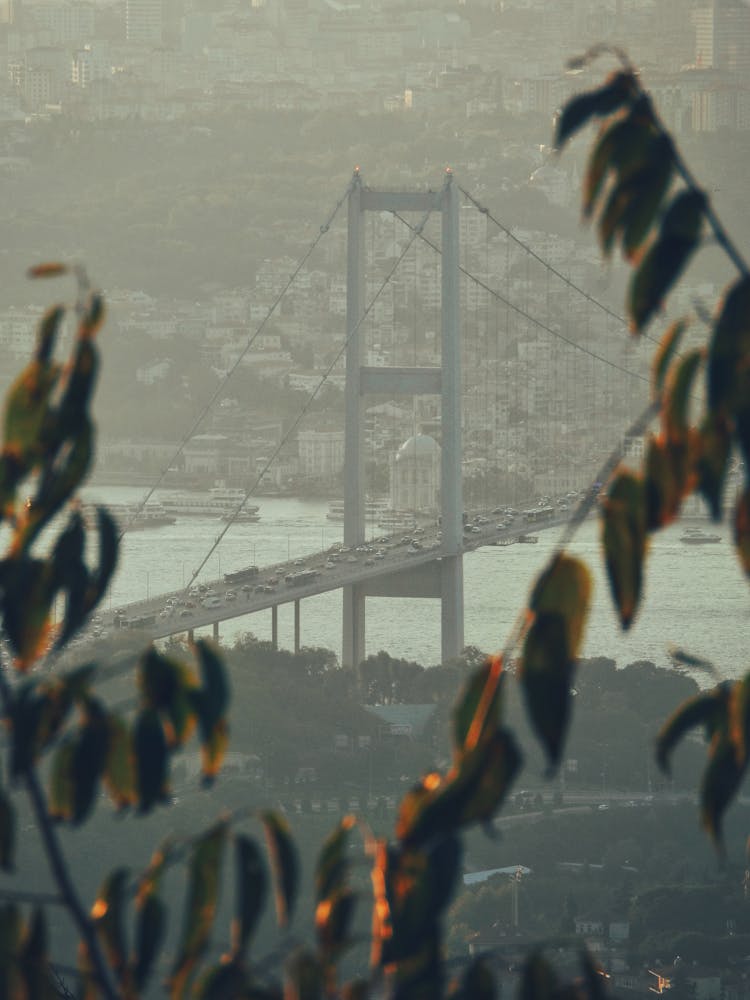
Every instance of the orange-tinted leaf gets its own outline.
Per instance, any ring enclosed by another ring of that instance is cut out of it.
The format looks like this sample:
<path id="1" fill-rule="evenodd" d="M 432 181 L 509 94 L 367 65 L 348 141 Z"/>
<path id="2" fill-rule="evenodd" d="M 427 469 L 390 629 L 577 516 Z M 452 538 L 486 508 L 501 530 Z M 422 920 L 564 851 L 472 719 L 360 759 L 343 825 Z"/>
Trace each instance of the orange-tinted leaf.
<path id="1" fill-rule="evenodd" d="M 324 900 L 346 884 L 349 868 L 348 848 L 350 834 L 355 825 L 355 818 L 350 815 L 346 815 L 329 835 L 323 845 L 318 858 L 315 869 L 315 897 L 317 902 Z"/>
<path id="2" fill-rule="evenodd" d="M 613 169 L 621 180 L 644 166 L 651 135 L 648 125 L 641 121 L 635 115 L 629 115 L 603 128 L 589 158 L 588 164 L 583 186 L 583 218 L 590 218 L 600 194 L 609 171 Z"/>
<path id="3" fill-rule="evenodd" d="M 60 327 L 65 314 L 65 309 L 61 306 L 54 306 L 45 313 L 40 322 L 37 333 L 37 341 L 35 357 L 40 364 L 45 365 L 51 361 Z"/>
<path id="4" fill-rule="evenodd" d="M 95 801 L 99 786 L 100 779 L 104 771 L 109 745 L 109 725 L 106 711 L 98 700 L 90 698 L 86 702 L 84 722 L 75 737 L 74 752 L 71 764 L 71 776 L 73 783 L 73 823 L 80 823 L 87 817 Z"/>
<path id="5" fill-rule="evenodd" d="M 236 913 L 232 923 L 232 957 L 243 959 L 250 939 L 264 910 L 268 891 L 268 877 L 261 853 L 255 841 L 243 835 L 236 835 L 235 840 L 235 884 L 237 888 L 237 898 Z"/>
<path id="6" fill-rule="evenodd" d="M 69 269 L 68 266 L 58 262 L 50 262 L 36 265 L 29 268 L 26 275 L 31 279 L 40 278 L 57 277 L 68 273 Z"/>
<path id="7" fill-rule="evenodd" d="M 288 823 L 284 817 L 277 813 L 266 810 L 259 815 L 264 827 L 273 875 L 278 926 L 287 927 L 294 909 L 299 885 L 299 863 L 296 848 L 292 839 Z"/>
<path id="8" fill-rule="evenodd" d="M 688 325 L 687 320 L 681 319 L 672 323 L 660 341 L 659 347 L 654 357 L 652 368 L 653 394 L 657 400 L 661 394 L 670 364 L 677 351 L 683 335 Z"/>
<path id="9" fill-rule="evenodd" d="M 189 863 L 187 896 L 182 934 L 177 956 L 169 982 L 170 996 L 176 999 L 182 996 L 187 983 L 198 961 L 208 945 L 217 907 L 224 847 L 226 842 L 228 827 L 226 821 L 221 821 L 195 841 Z"/>
<path id="10" fill-rule="evenodd" d="M 662 419 L 667 441 L 683 443 L 688 436 L 689 412 L 694 380 L 704 359 L 703 350 L 693 350 L 683 357 L 673 368 L 664 391 Z"/>
<path id="11" fill-rule="evenodd" d="M 73 739 L 65 739 L 57 748 L 52 758 L 49 792 L 49 811 L 52 818 L 58 820 L 66 821 L 71 820 L 73 813 L 74 785 L 72 775 L 72 765 L 75 749 Z"/>
<path id="12" fill-rule="evenodd" d="M 51 612 L 54 595 L 54 580 L 51 566 L 44 560 L 30 558 L 20 554 L 18 558 L 6 560 L 4 564 L 3 594 L 0 598 L 5 632 L 16 657 L 16 663 L 20 670 L 27 670 L 45 650 L 51 634 Z"/>
<path id="13" fill-rule="evenodd" d="M 646 526 L 649 532 L 667 526 L 677 518 L 684 498 L 692 492 L 697 480 L 696 470 L 698 449 L 697 436 L 691 433 L 686 441 L 667 441 L 662 437 L 649 436 L 646 452 L 646 474 L 645 487 L 647 520 Z"/>
<path id="14" fill-rule="evenodd" d="M 454 750 L 454 757 L 460 756 L 467 747 L 473 747 L 495 732 L 500 720 L 500 688 L 502 673 L 502 664 L 500 656 L 488 659 L 479 669 L 474 672 L 465 685 L 453 710 Z"/>
<path id="15" fill-rule="evenodd" d="M 42 458 L 45 446 L 45 434 L 50 418 L 50 399 L 59 377 L 58 366 L 33 359 L 16 379 L 7 394 L 5 404 L 4 435 L 5 447 L 10 449 L 26 470 Z"/>
<path id="16" fill-rule="evenodd" d="M 609 583 L 622 628 L 629 628 L 639 606 L 642 588 L 643 566 L 646 554 L 646 506 L 643 482 L 631 473 L 624 471 L 615 477 L 602 504 L 602 515 L 604 520 L 603 539 Z"/>
<path id="17" fill-rule="evenodd" d="M 323 1000 L 324 994 L 324 979 L 323 970 L 320 962 L 316 956 L 306 949 L 300 948 L 291 954 L 286 963 L 285 969 L 284 1000 Z"/>
<path id="18" fill-rule="evenodd" d="M 100 888 L 92 908 L 91 916 L 106 953 L 108 962 L 118 979 L 122 982 L 127 962 L 127 950 L 125 938 L 125 910 L 128 898 L 128 869 L 121 867 L 112 872 L 105 880 Z"/>
<path id="19" fill-rule="evenodd" d="M 134 985 L 137 990 L 142 990 L 147 982 L 157 955 L 165 937 L 166 927 L 166 909 L 161 899 L 154 894 L 149 894 L 139 908 L 136 920 L 135 947 L 131 964 Z"/>
<path id="20" fill-rule="evenodd" d="M 722 828 L 724 814 L 740 787 L 746 768 L 746 763 L 738 761 L 734 748 L 725 731 L 716 734 L 709 749 L 709 760 L 702 779 L 700 794 L 700 806 L 702 823 L 719 851 L 723 851 Z"/>
<path id="21" fill-rule="evenodd" d="M 577 657 L 590 604 L 591 590 L 591 575 L 586 565 L 579 560 L 564 553 L 555 555 L 548 566 L 539 577 L 530 596 L 529 607 L 534 614 L 549 613 L 561 615 L 565 623 L 566 657 L 571 660 Z"/>
<path id="22" fill-rule="evenodd" d="M 350 943 L 350 929 L 356 905 L 356 894 L 350 889 L 343 887 L 318 902 L 315 912 L 315 925 L 319 949 L 327 963 L 335 961 Z"/>
<path id="23" fill-rule="evenodd" d="M 649 145 L 647 155 L 648 165 L 636 174 L 631 175 L 626 184 L 634 194 L 622 224 L 622 237 L 623 251 L 626 258 L 632 260 L 646 240 L 652 227 L 657 220 L 672 179 L 674 170 L 674 149 L 671 138 L 665 133 L 657 132 Z M 664 237 L 672 235 L 668 231 Z"/>

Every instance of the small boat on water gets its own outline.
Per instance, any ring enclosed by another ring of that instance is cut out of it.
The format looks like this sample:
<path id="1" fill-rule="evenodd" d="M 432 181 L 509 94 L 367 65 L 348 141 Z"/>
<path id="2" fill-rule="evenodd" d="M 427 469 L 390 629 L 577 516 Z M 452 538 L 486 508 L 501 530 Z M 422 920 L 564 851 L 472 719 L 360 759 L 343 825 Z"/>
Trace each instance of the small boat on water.
<path id="1" fill-rule="evenodd" d="M 172 525 L 176 522 L 176 517 L 167 511 L 158 503 L 148 503 L 143 509 L 139 503 L 106 503 L 106 508 L 115 519 L 121 530 L 134 531 L 156 528 Z M 84 504 L 84 515 L 93 515 L 94 509 L 92 505 Z"/>
<path id="2" fill-rule="evenodd" d="M 214 487 L 206 493 L 165 493 L 161 499 L 162 506 L 169 513 L 178 516 L 209 516 L 238 520 L 241 514 L 243 522 L 260 521 L 259 506 L 244 502 L 247 498 L 247 491 L 237 488 Z M 240 515 L 236 513 L 241 506 Z"/>
<path id="3" fill-rule="evenodd" d="M 694 545 L 715 544 L 721 541 L 721 536 L 716 534 L 709 534 L 700 528 L 694 527 L 689 527 L 684 530 L 680 540 L 683 544 Z"/>
<path id="4" fill-rule="evenodd" d="M 538 536 L 534 535 L 524 534 L 520 534 L 517 539 L 518 542 L 524 544 L 536 544 L 538 541 Z"/>
<path id="5" fill-rule="evenodd" d="M 498 539 L 492 543 L 493 546 L 498 547 L 506 547 L 515 544 L 517 540 L 515 537 L 507 537 Z"/>

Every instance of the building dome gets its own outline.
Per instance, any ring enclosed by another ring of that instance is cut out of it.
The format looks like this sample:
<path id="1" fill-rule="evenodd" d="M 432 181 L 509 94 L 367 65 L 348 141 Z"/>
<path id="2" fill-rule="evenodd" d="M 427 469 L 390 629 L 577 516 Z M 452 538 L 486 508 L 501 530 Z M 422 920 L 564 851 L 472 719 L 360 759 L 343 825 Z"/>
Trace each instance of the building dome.
<path id="1" fill-rule="evenodd" d="M 416 458 L 431 458 L 438 457 L 440 453 L 440 447 L 433 437 L 426 435 L 418 434 L 411 437 L 401 445 L 396 455 L 396 461 L 399 462 Z"/>

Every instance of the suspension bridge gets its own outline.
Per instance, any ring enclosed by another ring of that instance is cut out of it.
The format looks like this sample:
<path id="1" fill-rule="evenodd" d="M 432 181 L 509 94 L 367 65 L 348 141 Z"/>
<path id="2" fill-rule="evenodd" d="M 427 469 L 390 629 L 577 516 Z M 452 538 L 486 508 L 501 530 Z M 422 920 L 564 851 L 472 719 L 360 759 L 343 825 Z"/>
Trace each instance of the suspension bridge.
<path id="1" fill-rule="evenodd" d="M 326 591 L 342 590 L 342 664 L 355 665 L 365 657 L 365 611 L 368 596 L 419 597 L 441 601 L 441 650 L 443 662 L 460 655 L 463 645 L 463 557 L 480 546 L 511 543 L 526 531 L 563 525 L 570 513 L 554 505 L 533 529 L 522 519 L 498 524 L 497 505 L 533 507 L 532 499 L 585 491 L 606 459 L 622 445 L 622 431 L 648 401 L 649 381 L 646 353 L 624 337 L 625 321 L 582 287 L 593 261 L 582 260 L 570 241 L 549 242 L 549 260 L 502 223 L 447 170 L 439 190 L 386 191 L 368 188 L 357 168 L 348 187 L 281 288 L 213 396 L 185 434 L 161 477 L 143 497 L 141 511 L 162 484 L 166 474 L 226 391 L 229 380 L 298 283 L 309 289 L 314 256 L 325 239 L 332 239 L 346 262 L 345 298 L 339 342 L 332 342 L 316 383 L 273 450 L 244 489 L 240 503 L 211 543 L 189 582 L 182 587 L 109 610 L 105 625 L 132 624 L 154 639 L 207 626 L 218 636 L 219 622 L 271 609 L 273 643 L 278 641 L 277 608 L 294 603 L 294 648 L 300 647 L 301 601 Z M 203 581 L 203 571 L 261 485 L 314 414 L 313 402 L 344 371 L 343 548 L 247 570 L 247 579 Z M 372 469 L 388 466 L 392 509 L 423 523 L 418 535 L 378 528 L 366 518 Z M 346 208 L 346 227 L 334 225 Z M 467 508 L 475 523 L 467 531 Z"/>

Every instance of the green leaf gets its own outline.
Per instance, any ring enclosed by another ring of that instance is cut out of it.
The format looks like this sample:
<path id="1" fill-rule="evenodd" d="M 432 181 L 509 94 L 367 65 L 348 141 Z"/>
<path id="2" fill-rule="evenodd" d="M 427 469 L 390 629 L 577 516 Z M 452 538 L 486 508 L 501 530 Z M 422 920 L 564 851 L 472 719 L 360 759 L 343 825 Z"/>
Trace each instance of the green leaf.
<path id="1" fill-rule="evenodd" d="M 89 421 L 88 412 L 90 402 L 95 388 L 99 365 L 98 351 L 92 339 L 86 335 L 81 335 L 83 328 L 82 324 L 76 343 L 66 386 L 58 408 L 57 424 L 59 433 L 64 438 L 70 437 L 75 438 Z"/>
<path id="2" fill-rule="evenodd" d="M 602 88 L 575 96 L 569 100 L 562 110 L 557 122 L 554 144 L 557 149 L 561 149 L 571 136 L 589 122 L 593 117 L 611 114 L 623 105 L 635 94 L 636 86 L 633 76 L 628 72 L 621 72 L 612 75 Z"/>
<path id="3" fill-rule="evenodd" d="M 66 738 L 58 747 L 53 756 L 50 777 L 49 800 L 49 811 L 52 818 L 57 820 L 66 821 L 72 819 L 73 811 L 74 787 L 72 773 L 72 767 L 75 750 L 75 745 L 72 738 Z"/>
<path id="4" fill-rule="evenodd" d="M 37 332 L 37 342 L 35 354 L 36 361 L 43 366 L 51 362 L 61 324 L 64 318 L 66 311 L 64 307 L 58 305 L 51 308 L 42 316 Z"/>
<path id="5" fill-rule="evenodd" d="M 134 741 L 139 809 L 139 813 L 146 813 L 157 803 L 165 800 L 167 794 L 168 764 L 168 751 L 163 729 L 158 713 L 153 709 L 147 709 L 140 712 L 137 716 L 134 733 Z"/>
<path id="6" fill-rule="evenodd" d="M 631 176 L 626 182 L 632 195 L 627 213 L 622 225 L 622 237 L 623 251 L 627 259 L 631 260 L 645 241 L 652 227 L 657 220 L 673 176 L 675 161 L 675 153 L 671 138 L 666 133 L 660 132 L 654 136 L 647 153 L 648 165 L 641 171 Z M 673 235 L 671 229 L 663 233 L 665 240 Z M 693 242 L 687 237 L 682 237 L 688 242 Z"/>
<path id="7" fill-rule="evenodd" d="M 725 733 L 721 733 L 713 740 L 709 750 L 709 760 L 702 779 L 700 794 L 700 807 L 702 823 L 719 851 L 723 853 L 722 832 L 723 816 L 740 787 L 746 768 L 746 763 L 738 761 L 734 746 Z"/>
<path id="8" fill-rule="evenodd" d="M 663 724 L 656 738 L 656 760 L 659 767 L 666 774 L 670 774 L 670 758 L 675 747 L 690 730 L 701 725 L 713 730 L 721 719 L 724 709 L 722 701 L 717 698 L 716 690 L 706 693 L 702 693 L 684 702 Z"/>
<path id="9" fill-rule="evenodd" d="M 628 472 L 620 472 L 613 480 L 602 506 L 602 511 L 604 522 L 603 537 L 608 577 L 613 598 L 623 630 L 629 628 L 639 606 L 642 588 L 643 568 L 646 552 L 646 506 L 644 484 L 639 478 Z"/>
<path id="10" fill-rule="evenodd" d="M 746 575 L 750 576 L 750 487 L 746 486 L 738 499 L 735 509 L 734 520 L 734 541 L 742 568 Z"/>
<path id="11" fill-rule="evenodd" d="M 264 827 L 274 882 L 277 919 L 280 927 L 288 926 L 296 901 L 299 884 L 299 863 L 297 853 L 286 818 L 277 813 L 265 810 L 259 815 Z"/>
<path id="12" fill-rule="evenodd" d="M 66 442 L 65 447 L 61 448 L 54 463 L 48 463 L 43 470 L 29 513 L 22 527 L 21 537 L 24 545 L 28 547 L 41 530 L 72 496 L 87 474 L 94 452 L 94 428 L 90 420 L 84 416 L 80 420 L 75 432 Z"/>
<path id="13" fill-rule="evenodd" d="M 10 713 L 11 729 L 11 749 L 10 770 L 11 780 L 15 780 L 24 775 L 36 759 L 37 754 L 38 736 L 42 723 L 43 703 L 37 692 L 37 685 L 33 682 L 25 682 L 18 685 L 14 691 L 13 701 Z"/>
<path id="14" fill-rule="evenodd" d="M 14 998 L 20 995 L 21 987 L 21 977 L 18 962 L 21 945 L 23 925 L 19 908 L 14 904 L 0 905 L 0 996 Z"/>
<path id="15" fill-rule="evenodd" d="M 125 936 L 125 910 L 127 903 L 129 870 L 121 866 L 109 874 L 100 888 L 92 908 L 91 916 L 103 946 L 109 964 L 119 981 L 123 981 L 127 964 L 127 948 Z"/>
<path id="16" fill-rule="evenodd" d="M 25 470 L 31 469 L 43 456 L 45 448 L 45 433 L 50 420 L 51 396 L 59 378 L 59 367 L 51 363 L 45 363 L 35 359 L 31 361 L 14 382 L 7 394 L 5 403 L 4 434 L 5 448 L 13 454 Z"/>
<path id="17" fill-rule="evenodd" d="M 236 914 L 232 922 L 232 957 L 243 959 L 249 942 L 264 911 L 268 890 L 268 878 L 263 858 L 255 841 L 246 836 L 237 834 L 235 838 L 235 882 L 237 889 L 237 899 Z"/>
<path id="18" fill-rule="evenodd" d="M 681 340 L 688 325 L 687 320 L 681 319 L 672 323 L 660 341 L 659 347 L 654 357 L 652 368 L 653 394 L 658 399 L 662 391 L 670 364 L 678 349 Z"/>
<path id="19" fill-rule="evenodd" d="M 631 114 L 624 118 L 618 119 L 607 127 L 603 128 L 589 158 L 583 185 L 583 218 L 590 218 L 609 172 L 615 170 L 620 181 L 645 165 L 652 134 L 650 127 L 636 115 Z"/>
<path id="20" fill-rule="evenodd" d="M 189 866 L 187 899 L 182 934 L 177 956 L 169 981 L 170 996 L 176 999 L 181 997 L 198 961 L 208 946 L 217 907 L 224 848 L 229 827 L 225 821 L 220 821 L 194 842 Z"/>
<path id="21" fill-rule="evenodd" d="M 98 606 L 106 593 L 117 566 L 119 543 L 118 528 L 116 523 L 105 507 L 97 507 L 98 557 L 98 564 L 95 572 L 90 575 L 89 584 L 85 596 L 85 606 L 86 614 L 90 615 Z"/>
<path id="22" fill-rule="evenodd" d="M 667 441 L 662 437 L 649 436 L 646 450 L 646 477 L 644 486 L 646 499 L 646 527 L 649 532 L 665 527 L 673 522 L 678 516 L 683 499 L 691 492 L 696 479 L 694 467 L 696 463 L 699 444 L 696 435 L 691 433 L 687 441 Z"/>
<path id="23" fill-rule="evenodd" d="M 191 692 L 193 704 L 198 717 L 202 748 L 204 782 L 210 783 L 218 774 L 228 743 L 228 724 L 226 716 L 230 696 L 228 678 L 222 661 L 212 644 L 204 640 L 199 640 L 196 645 L 201 673 L 202 685 L 200 690 Z"/>
<path id="24" fill-rule="evenodd" d="M 45 650 L 51 633 L 51 611 L 54 593 L 52 573 L 49 565 L 43 560 L 31 558 L 20 554 L 18 558 L 5 560 L 2 598 L 0 598 L 5 632 L 15 655 L 16 666 L 21 670 L 28 670 Z"/>
<path id="25" fill-rule="evenodd" d="M 126 720 L 111 713 L 108 718 L 108 746 L 103 775 L 104 784 L 113 803 L 118 810 L 134 805 L 138 799 L 136 784 L 136 765 L 134 753 L 133 736 Z"/>

